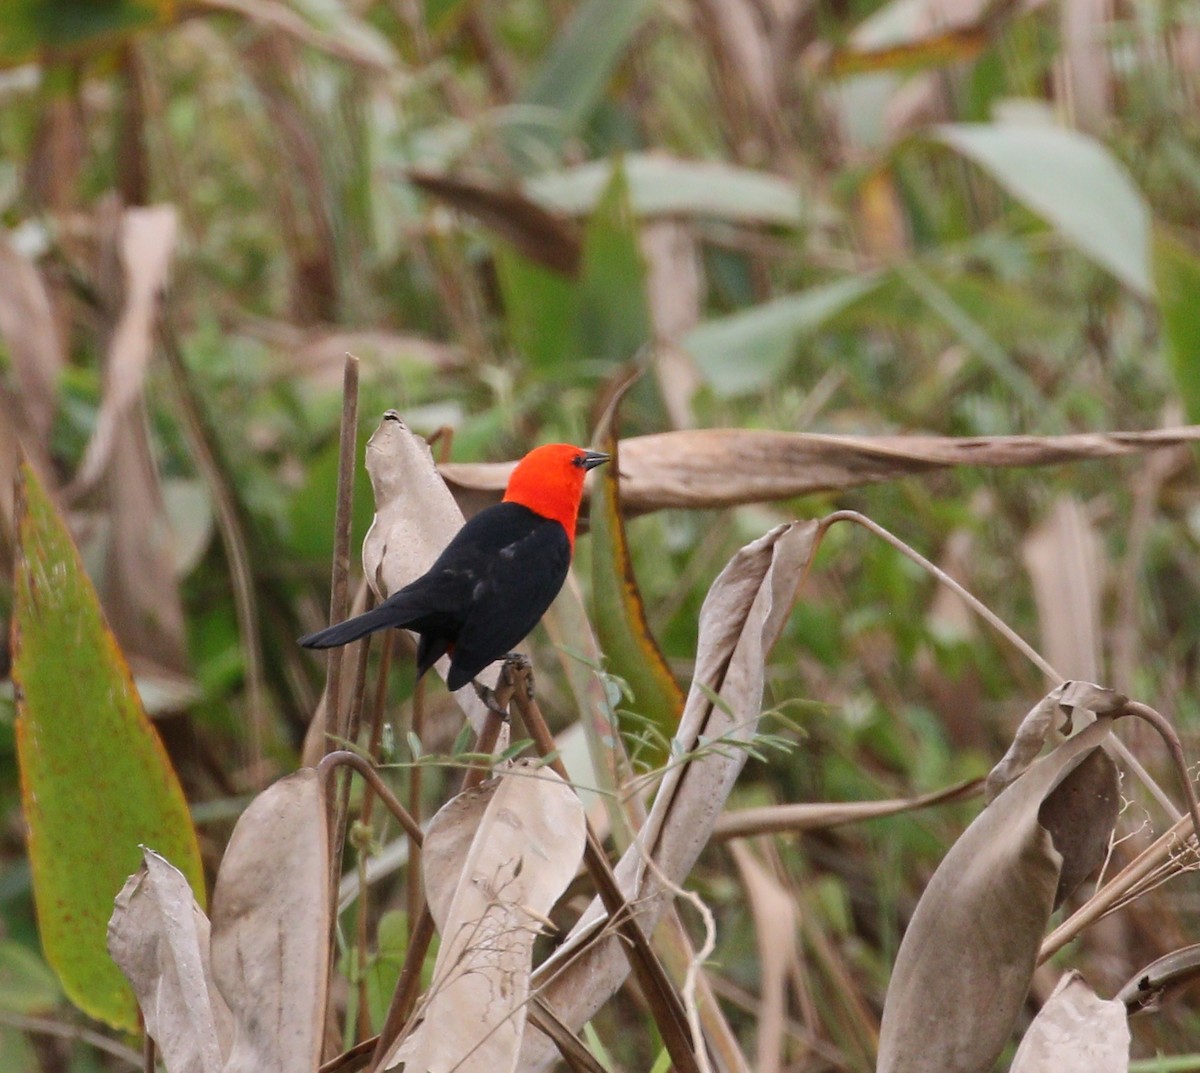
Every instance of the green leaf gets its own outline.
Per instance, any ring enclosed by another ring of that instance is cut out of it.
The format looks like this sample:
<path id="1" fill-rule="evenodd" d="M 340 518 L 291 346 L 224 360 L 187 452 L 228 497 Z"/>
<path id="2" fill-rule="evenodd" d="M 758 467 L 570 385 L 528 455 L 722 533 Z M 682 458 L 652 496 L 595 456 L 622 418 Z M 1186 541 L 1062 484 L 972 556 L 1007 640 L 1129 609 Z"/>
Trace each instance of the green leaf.
<path id="1" fill-rule="evenodd" d="M 551 150 L 565 138 L 579 130 L 596 106 L 625 49 L 652 8 L 651 0 L 586 0 L 576 8 L 568 24 L 554 42 L 521 98 L 521 104 L 554 111 L 553 125 L 538 128 L 538 140 Z"/>
<path id="2" fill-rule="evenodd" d="M 622 165 L 618 162 L 611 166 L 609 182 L 585 228 L 580 276 L 574 280 L 536 264 L 505 245 L 496 245 L 494 251 L 509 336 L 517 350 L 544 372 L 555 371 L 582 360 L 615 364 L 629 360 L 651 338 L 651 322 L 645 290 L 645 270 L 638 244 L 636 224 Z"/>
<path id="3" fill-rule="evenodd" d="M 797 294 L 773 300 L 752 308 L 702 323 L 682 338 L 682 345 L 694 358 L 701 372 L 718 395 L 729 396 L 760 390 L 772 384 L 791 362 L 798 340 L 879 286 L 879 276 L 872 274 L 845 278 L 816 286 Z"/>
<path id="4" fill-rule="evenodd" d="M 577 343 L 578 352 L 589 359 L 599 359 L 618 363 L 630 360 L 652 337 L 651 322 L 645 287 L 646 270 L 639 248 L 636 222 L 629 199 L 629 187 L 620 160 L 613 164 L 609 182 L 585 229 Z"/>
<path id="5" fill-rule="evenodd" d="M 1076 131 L 1040 123 L 1014 123 L 952 124 L 935 127 L 935 137 L 987 170 L 1009 193 L 1050 224 L 1081 251 L 1143 297 L 1152 294 L 1149 264 L 1150 210 L 1125 169 L 1102 144 Z"/>
<path id="6" fill-rule="evenodd" d="M 626 155 L 624 164 L 632 208 L 639 217 L 661 215 L 709 217 L 743 223 L 795 227 L 802 223 L 806 214 L 800 191 L 792 182 L 771 174 L 714 162 L 683 160 L 657 153 Z M 610 180 L 612 167 L 609 161 L 594 161 L 562 171 L 539 175 L 525 184 L 525 192 L 549 210 L 575 215 L 591 213 Z"/>
<path id="7" fill-rule="evenodd" d="M 14 580 L 13 676 L 17 692 L 17 749 L 35 899 L 43 948 L 68 997 L 83 1011 L 118 1028 L 134 1030 L 138 1021 L 133 991 L 106 952 L 106 931 L 115 895 L 141 862 L 140 844 L 155 849 L 183 871 L 201 903 L 205 894 L 199 849 L 184 796 L 158 735 L 145 715 L 126 664 L 109 629 L 68 531 L 31 468 L 23 465 L 18 490 L 19 539 Z"/>
<path id="8" fill-rule="evenodd" d="M 1193 423 L 1200 423 L 1200 260 L 1185 246 L 1163 229 L 1155 231 L 1153 246 L 1153 265 L 1164 337 L 1169 360 L 1188 420 Z"/>
<path id="9" fill-rule="evenodd" d="M 629 552 L 619 497 L 619 455 L 615 424 L 617 398 L 598 431 L 603 449 L 612 459 L 601 471 L 601 479 L 591 500 L 590 529 L 592 545 L 593 619 L 608 671 L 626 681 L 633 694 L 632 708 L 659 731 L 662 741 L 669 741 L 676 731 L 686 698 L 671 672 L 651 630 Z M 642 749 L 640 758 L 655 768 L 666 760 L 665 749 Z M 628 380 L 621 395 L 633 382 Z"/>
<path id="10" fill-rule="evenodd" d="M 537 368 L 550 369 L 574 353 L 579 295 L 578 282 L 533 262 L 502 242 L 492 246 L 509 338 L 514 348 Z"/>

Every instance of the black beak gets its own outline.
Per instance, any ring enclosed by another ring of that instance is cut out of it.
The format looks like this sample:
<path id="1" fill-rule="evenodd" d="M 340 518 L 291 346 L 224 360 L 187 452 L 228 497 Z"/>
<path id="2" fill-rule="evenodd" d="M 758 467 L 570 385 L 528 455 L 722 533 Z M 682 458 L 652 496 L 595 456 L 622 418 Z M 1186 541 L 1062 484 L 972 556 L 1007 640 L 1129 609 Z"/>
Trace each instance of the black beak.
<path id="1" fill-rule="evenodd" d="M 582 461 L 582 465 L 585 471 L 590 470 L 602 465 L 610 460 L 610 456 L 601 452 L 587 451 Z"/>

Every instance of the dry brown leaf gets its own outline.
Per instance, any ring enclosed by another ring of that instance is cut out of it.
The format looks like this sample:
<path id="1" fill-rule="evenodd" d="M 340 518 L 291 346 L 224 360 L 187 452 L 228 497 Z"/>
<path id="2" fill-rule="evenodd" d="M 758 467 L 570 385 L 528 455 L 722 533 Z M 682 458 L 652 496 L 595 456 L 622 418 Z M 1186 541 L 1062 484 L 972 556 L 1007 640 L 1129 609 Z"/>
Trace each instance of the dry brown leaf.
<path id="1" fill-rule="evenodd" d="M 476 218 L 509 242 L 528 259 L 561 274 L 572 277 L 578 275 L 582 257 L 582 237 L 574 221 L 550 211 L 519 190 L 501 188 L 486 180 L 408 168 L 405 174 L 408 180 L 423 191 Z"/>
<path id="2" fill-rule="evenodd" d="M 211 947 L 212 975 L 236 1023 L 235 1039 L 223 1073 L 314 1073 L 318 1069 L 325 1016 L 330 918 L 328 825 L 323 781 L 315 769 L 305 768 L 277 782 L 255 798 L 237 822 L 218 873 L 213 894 Z"/>
<path id="3" fill-rule="evenodd" d="M 1111 115 L 1113 100 L 1113 72 L 1109 40 L 1114 5 L 1112 0 L 1066 0 L 1060 6 L 1061 48 L 1056 66 L 1056 93 L 1065 109 L 1068 126 L 1095 134 L 1100 133 Z"/>
<path id="4" fill-rule="evenodd" d="M 1031 578 L 1038 615 L 1041 639 L 1041 651 L 1051 665 L 1068 678 L 1093 680 L 1101 675 L 1100 606 L 1104 582 L 1100 544 L 1081 504 L 1071 497 L 1061 497 L 1055 504 L 1048 518 L 1024 540 L 1022 551 Z"/>
<path id="5" fill-rule="evenodd" d="M 815 522 L 794 522 L 775 529 L 738 551 L 712 585 L 701 609 L 695 675 L 677 736 L 683 754 L 700 748 L 701 755 L 672 767 L 664 777 L 647 820 L 615 869 L 617 878 L 644 932 L 651 934 L 672 896 L 671 886 L 683 883 L 710 836 L 724 803 L 747 757 L 738 745 L 756 734 L 764 683 L 764 661 L 782 629 L 811 556 L 818 530 Z M 577 1031 L 622 984 L 630 971 L 620 938 L 612 932 L 592 942 L 605 913 L 598 899 L 590 906 L 561 947 L 534 973 L 534 984 L 563 1021 Z M 546 1037 L 538 1033 L 528 1035 L 519 1068 L 528 1071 L 544 1069 L 558 1054 Z M 652 857 L 657 867 L 650 870 L 646 860 Z"/>
<path id="6" fill-rule="evenodd" d="M 363 565 L 365 577 L 381 601 L 426 572 L 463 524 L 462 514 L 438 473 L 427 443 L 409 430 L 395 410 L 388 410 L 367 443 L 365 465 L 373 487 L 376 506 L 376 514 L 363 542 Z M 456 692 L 457 701 L 477 732 L 482 728 L 487 711 L 470 685 Z M 476 676 L 478 681 L 493 687 L 496 682 L 496 665 Z M 444 657 L 434 666 L 444 679 L 449 670 L 449 657 Z"/>
<path id="7" fill-rule="evenodd" d="M 736 842 L 729 847 L 747 892 L 754 922 L 761 977 L 757 1038 L 757 1054 L 755 1068 L 759 1073 L 778 1073 L 783 1064 L 786 1020 L 786 984 L 788 969 L 797 952 L 796 910 L 792 897 L 775 876 L 750 851 L 744 843 Z"/>
<path id="8" fill-rule="evenodd" d="M 56 409 L 58 381 L 66 361 L 49 297 L 37 268 L 13 246 L 4 233 L 0 231 L 0 333 L 7 343 L 26 425 L 36 435 L 39 444 L 46 445 Z"/>
<path id="9" fill-rule="evenodd" d="M 119 253 L 124 276 L 124 305 L 109 345 L 104 372 L 104 392 L 95 430 L 68 495 L 74 499 L 94 486 L 107 468 L 118 429 L 129 422 L 132 409 L 141 400 L 145 376 L 152 352 L 153 331 L 159 300 L 166 286 L 177 231 L 177 215 L 172 205 L 127 209 L 120 221 Z"/>
<path id="10" fill-rule="evenodd" d="M 988 775 L 985 786 L 985 801 L 990 802 L 1026 770 L 1050 738 L 1056 717 L 1062 717 L 1061 733 L 1070 733 L 1074 711 L 1080 709 L 1104 715 L 1114 712 L 1127 703 L 1127 698 L 1113 690 L 1085 681 L 1067 681 L 1058 686 L 1038 702 L 1023 719 L 1008 750 Z"/>
<path id="11" fill-rule="evenodd" d="M 547 915 L 576 873 L 585 847 L 584 807 L 571 787 L 549 769 L 524 759 L 488 782 L 451 800 L 433 819 L 423 846 L 423 871 L 429 907 L 442 937 L 428 997 L 419 1015 L 424 1019 L 381 1064 L 386 1070 L 404 1061 L 407 1069 L 430 1073 L 504 1073 L 515 1068 L 525 1027 L 533 942 L 544 927 Z"/>
<path id="12" fill-rule="evenodd" d="M 693 359 L 678 343 L 682 336 L 697 325 L 701 318 L 704 284 L 694 228 L 680 219 L 647 220 L 641 227 L 640 246 L 647 268 L 646 293 L 654 331 L 655 346 L 652 368 L 673 428 L 689 428 L 696 424 L 691 402 L 702 381 Z"/>
<path id="13" fill-rule="evenodd" d="M 988 1073 L 1008 1040 L 1031 981 L 1041 937 L 1066 884 L 1087 874 L 1100 863 L 1118 812 L 1116 769 L 1102 747 L 1111 730 L 1111 720 L 1099 719 L 1035 764 L 985 809 L 954 844 L 930 880 L 913 915 L 898 952 L 883 1011 L 877 1073 Z"/>
<path id="14" fill-rule="evenodd" d="M 1056 464 L 1098 458 L 1123 456 L 1200 440 L 1200 425 L 1157 430 L 1056 436 L 1009 436 L 962 438 L 919 436 L 858 437 L 737 429 L 682 430 L 633 438 L 621 441 L 623 510 L 629 515 L 667 508 L 710 508 L 789 498 L 820 491 L 839 490 L 957 466 L 1007 467 Z M 469 513 L 498 498 L 515 463 L 452 463 L 439 467 L 456 497 Z"/>
<path id="15" fill-rule="evenodd" d="M 143 865 L 118 894 L 108 930 L 108 952 L 132 984 L 150 1036 L 170 1073 L 221 1073 L 233 1041 L 233 1016 L 213 984 L 209 958 L 210 925 L 182 873 L 154 851 L 143 848 Z"/>
<path id="16" fill-rule="evenodd" d="M 1009 1073 L 1127 1073 L 1131 1038 L 1124 1004 L 1117 1000 L 1101 1000 L 1077 971 L 1067 971 L 1026 1032 L 1014 1057 Z"/>
<path id="17" fill-rule="evenodd" d="M 772 833 L 794 832 L 823 829 L 850 823 L 895 815 L 935 805 L 964 800 L 982 791 L 983 779 L 973 779 L 941 790 L 910 798 L 874 801 L 799 803 L 745 809 L 724 813 L 717 822 L 713 834 L 714 839 L 723 840 Z"/>
<path id="18" fill-rule="evenodd" d="M 235 13 L 268 29 L 281 32 L 303 43 L 343 60 L 383 73 L 391 72 L 397 64 L 397 59 L 384 38 L 375 34 L 362 32 L 354 25 L 339 32 L 325 32 L 307 21 L 291 7 L 279 0 L 199 0 L 203 6 L 213 10 Z"/>

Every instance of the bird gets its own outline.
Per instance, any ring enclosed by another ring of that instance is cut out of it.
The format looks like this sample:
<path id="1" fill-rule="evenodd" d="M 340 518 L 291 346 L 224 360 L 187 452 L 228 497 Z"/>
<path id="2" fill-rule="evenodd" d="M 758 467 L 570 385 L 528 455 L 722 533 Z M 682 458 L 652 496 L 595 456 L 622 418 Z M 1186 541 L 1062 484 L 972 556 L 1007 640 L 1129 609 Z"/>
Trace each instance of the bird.
<path id="1" fill-rule="evenodd" d="M 530 633 L 563 586 L 573 554 L 577 519 L 586 473 L 610 460 L 606 454 L 556 442 L 534 448 L 520 460 L 510 475 L 502 501 L 477 513 L 464 524 L 426 573 L 392 594 L 378 607 L 299 639 L 298 644 L 311 649 L 335 648 L 387 628 L 405 628 L 418 634 L 417 678 L 447 653 L 452 658 L 446 681 L 450 692 L 464 687 L 491 663 L 505 656 Z"/>

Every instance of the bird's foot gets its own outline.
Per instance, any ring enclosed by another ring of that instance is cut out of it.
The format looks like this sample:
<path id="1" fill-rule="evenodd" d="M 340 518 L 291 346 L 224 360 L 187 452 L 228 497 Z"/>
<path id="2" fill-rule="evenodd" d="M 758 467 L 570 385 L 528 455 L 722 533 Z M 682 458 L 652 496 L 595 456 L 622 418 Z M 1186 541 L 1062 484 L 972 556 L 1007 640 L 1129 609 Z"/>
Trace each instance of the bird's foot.
<path id="1" fill-rule="evenodd" d="M 501 680 L 515 688 L 519 678 L 523 681 L 526 694 L 531 700 L 534 695 L 534 676 L 532 663 L 529 657 L 519 652 L 510 652 L 505 655 L 501 675 Z"/>
<path id="2" fill-rule="evenodd" d="M 500 703 L 496 691 L 472 679 L 472 685 L 477 695 L 487 709 L 505 722 L 508 722 L 510 717 L 506 707 Z"/>

